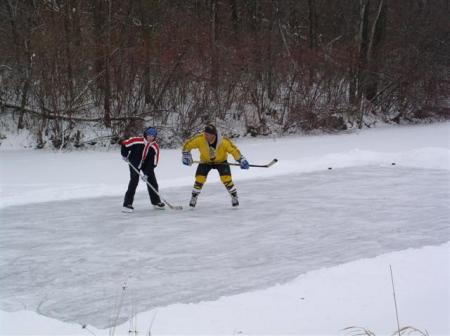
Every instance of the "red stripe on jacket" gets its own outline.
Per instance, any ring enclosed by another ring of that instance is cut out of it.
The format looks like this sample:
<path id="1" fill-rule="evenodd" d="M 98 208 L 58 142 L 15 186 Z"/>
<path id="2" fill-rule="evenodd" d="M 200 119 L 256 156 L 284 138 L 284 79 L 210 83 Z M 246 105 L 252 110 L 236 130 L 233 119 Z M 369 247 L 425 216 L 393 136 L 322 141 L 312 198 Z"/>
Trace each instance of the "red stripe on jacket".
<path id="1" fill-rule="evenodd" d="M 126 147 L 133 146 L 131 145 L 138 144 L 145 144 L 144 139 L 143 137 L 133 137 L 126 140 L 124 140 L 122 144 Z"/>
<path id="2" fill-rule="evenodd" d="M 159 162 L 160 150 L 159 145 L 155 142 L 151 144 L 151 146 L 154 150 L 155 152 L 154 161 L 154 165 L 157 166 Z"/>
<path id="3" fill-rule="evenodd" d="M 144 162 L 148 154 L 150 147 L 153 148 L 153 149 L 155 153 L 154 157 L 154 161 L 153 163 L 156 167 L 159 162 L 159 158 L 160 152 L 159 145 L 155 142 L 150 142 L 152 143 L 147 143 L 144 148 L 142 156 L 142 163 Z"/>

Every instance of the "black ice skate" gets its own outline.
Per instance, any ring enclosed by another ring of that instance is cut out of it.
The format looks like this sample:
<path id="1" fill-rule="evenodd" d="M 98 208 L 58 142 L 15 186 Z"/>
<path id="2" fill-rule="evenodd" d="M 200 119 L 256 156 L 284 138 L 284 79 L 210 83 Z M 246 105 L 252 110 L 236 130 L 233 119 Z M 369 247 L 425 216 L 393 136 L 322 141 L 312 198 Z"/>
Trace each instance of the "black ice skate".
<path id="1" fill-rule="evenodd" d="M 235 195 L 231 195 L 231 202 L 233 207 L 237 207 L 239 206 L 239 202 L 237 194 L 233 194 Z"/>
<path id="2" fill-rule="evenodd" d="M 165 204 L 161 202 L 157 204 L 155 204 L 153 205 L 154 209 L 160 210 L 164 210 L 165 208 Z"/>
<path id="3" fill-rule="evenodd" d="M 192 195 L 191 199 L 189 203 L 189 206 L 193 208 L 196 206 L 197 200 L 199 193 L 192 193 Z"/>

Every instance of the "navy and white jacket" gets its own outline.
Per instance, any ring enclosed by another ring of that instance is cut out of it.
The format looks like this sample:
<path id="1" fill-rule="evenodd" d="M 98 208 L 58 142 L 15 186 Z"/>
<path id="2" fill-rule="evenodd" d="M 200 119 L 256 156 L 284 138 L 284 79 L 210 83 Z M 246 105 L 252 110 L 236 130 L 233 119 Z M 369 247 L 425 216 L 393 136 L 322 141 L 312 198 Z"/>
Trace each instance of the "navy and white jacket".
<path id="1" fill-rule="evenodd" d="M 128 158 L 131 164 L 145 173 L 149 171 L 154 169 L 158 164 L 159 160 L 160 150 L 159 145 L 155 142 L 157 141 L 149 142 L 144 138 L 142 137 L 132 137 L 122 142 L 121 151 L 121 155 Z"/>

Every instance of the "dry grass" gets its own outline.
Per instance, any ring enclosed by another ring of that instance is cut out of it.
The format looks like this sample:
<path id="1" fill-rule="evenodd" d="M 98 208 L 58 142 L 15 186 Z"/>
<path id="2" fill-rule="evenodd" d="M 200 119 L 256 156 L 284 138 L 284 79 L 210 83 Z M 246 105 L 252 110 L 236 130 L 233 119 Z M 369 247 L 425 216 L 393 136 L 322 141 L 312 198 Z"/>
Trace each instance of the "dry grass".
<path id="1" fill-rule="evenodd" d="M 418 329 L 410 326 L 405 326 L 407 327 L 404 327 L 399 330 L 392 333 L 392 336 L 400 336 L 413 335 L 426 336 L 430 336 L 428 332 L 426 330 L 424 331 Z M 373 332 L 363 327 L 352 326 L 344 329 L 342 330 L 347 331 L 349 335 L 354 336 L 375 336 L 377 335 Z"/>

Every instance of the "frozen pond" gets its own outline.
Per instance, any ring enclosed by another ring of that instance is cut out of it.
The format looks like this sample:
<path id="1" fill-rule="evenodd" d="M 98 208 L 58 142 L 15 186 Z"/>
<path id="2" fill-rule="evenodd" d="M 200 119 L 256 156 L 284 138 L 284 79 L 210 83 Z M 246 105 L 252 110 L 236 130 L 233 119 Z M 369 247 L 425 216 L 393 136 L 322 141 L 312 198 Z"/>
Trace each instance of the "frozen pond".
<path id="1" fill-rule="evenodd" d="M 136 196 L 136 212 L 130 215 L 120 213 L 122 197 L 106 197 L 56 202 L 37 203 L 0 209 L 0 308 L 6 310 L 28 309 L 65 321 L 90 324 L 100 328 L 109 327 L 124 281 L 128 285 L 119 323 L 129 318 L 131 308 L 138 312 L 178 302 L 197 302 L 271 286 L 288 281 L 307 271 L 406 248 L 440 244 L 449 240 L 450 234 L 448 170 L 440 170 L 374 166 L 287 175 L 257 181 L 251 180 L 238 183 L 241 208 L 231 209 L 229 197 L 222 185 L 207 184 L 195 210 L 171 211 L 156 211 L 148 208 L 148 196 L 142 192 Z M 187 205 L 191 187 L 164 189 L 164 195 L 171 203 Z"/>

